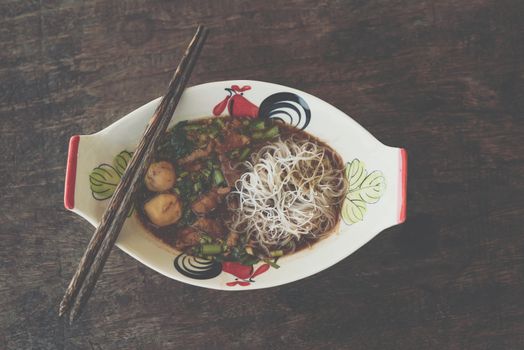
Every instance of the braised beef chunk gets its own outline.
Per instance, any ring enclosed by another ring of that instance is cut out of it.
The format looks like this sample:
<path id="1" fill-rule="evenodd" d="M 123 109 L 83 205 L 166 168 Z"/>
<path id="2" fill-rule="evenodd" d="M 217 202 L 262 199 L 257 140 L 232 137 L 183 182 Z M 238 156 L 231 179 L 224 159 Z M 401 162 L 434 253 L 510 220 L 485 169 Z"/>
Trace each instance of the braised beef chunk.
<path id="1" fill-rule="evenodd" d="M 225 152 L 230 151 L 237 148 L 240 148 L 250 143 L 250 139 L 246 136 L 233 131 L 230 131 L 225 134 L 222 142 L 217 145 L 218 152 Z"/>
<path id="2" fill-rule="evenodd" d="M 218 220 L 213 219 L 204 217 L 199 218 L 193 223 L 192 227 L 196 229 L 205 233 L 206 234 L 215 238 L 220 238 L 225 236 L 226 232 L 225 226 Z"/>
<path id="3" fill-rule="evenodd" d="M 197 149 L 193 151 L 188 155 L 184 157 L 177 160 L 177 163 L 181 165 L 187 164 L 195 161 L 200 159 L 208 157 L 211 153 L 213 149 L 213 145 L 210 141 L 205 148 L 201 149 Z"/>
<path id="4" fill-rule="evenodd" d="M 224 196 L 228 194 L 231 190 L 231 187 L 220 187 L 216 189 L 217 194 L 220 196 Z"/>
<path id="5" fill-rule="evenodd" d="M 230 159 L 223 154 L 222 153 L 219 157 L 222 172 L 224 176 L 229 187 L 234 187 L 236 180 L 239 179 L 240 175 L 241 175 L 241 171 L 233 167 L 231 163 Z"/>
<path id="6" fill-rule="evenodd" d="M 200 197 L 192 203 L 191 207 L 194 213 L 198 215 L 205 214 L 213 210 L 217 207 L 219 198 L 218 194 L 214 191 L 210 191 Z"/>
<path id="7" fill-rule="evenodd" d="M 195 229 L 191 227 L 187 227 L 177 232 L 177 239 L 174 247 L 178 250 L 183 251 L 198 244 L 199 244 L 201 236 L 199 232 Z"/>
<path id="8" fill-rule="evenodd" d="M 184 164 L 182 167 L 184 170 L 193 172 L 197 172 L 203 169 L 204 168 L 204 164 L 202 162 L 196 161 L 195 162 L 189 163 Z"/>

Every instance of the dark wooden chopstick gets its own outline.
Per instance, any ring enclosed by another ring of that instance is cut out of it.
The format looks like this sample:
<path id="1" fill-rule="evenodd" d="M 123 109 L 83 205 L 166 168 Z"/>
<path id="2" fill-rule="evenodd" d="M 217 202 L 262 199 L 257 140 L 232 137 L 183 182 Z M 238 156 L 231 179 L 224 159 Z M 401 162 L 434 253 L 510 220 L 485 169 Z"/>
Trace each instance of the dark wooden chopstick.
<path id="1" fill-rule="evenodd" d="M 207 29 L 203 26 L 199 26 L 180 63 L 169 85 L 168 91 L 162 99 L 153 116 L 126 170 L 111 199 L 98 227 L 92 237 L 85 252 L 60 304 L 59 316 L 70 310 L 70 322 L 74 321 L 78 316 L 92 291 L 129 212 L 134 195 L 147 169 L 158 139 L 165 132 L 191 74 L 207 35 Z"/>

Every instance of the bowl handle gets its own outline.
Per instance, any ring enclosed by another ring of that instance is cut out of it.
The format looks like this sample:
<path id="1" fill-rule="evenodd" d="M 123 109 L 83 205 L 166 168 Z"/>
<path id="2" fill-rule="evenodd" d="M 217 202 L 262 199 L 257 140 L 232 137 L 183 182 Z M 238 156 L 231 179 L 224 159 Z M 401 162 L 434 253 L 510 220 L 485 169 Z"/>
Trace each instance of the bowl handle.
<path id="1" fill-rule="evenodd" d="M 398 219 L 397 223 L 399 224 L 403 223 L 406 219 L 407 194 L 407 154 L 406 149 L 400 148 L 399 161 L 399 184 L 398 189 L 399 187 L 398 204 Z"/>
<path id="2" fill-rule="evenodd" d="M 80 137 L 79 135 L 75 135 L 70 138 L 69 145 L 66 170 L 65 180 L 64 197 L 64 205 L 66 209 L 73 210 L 74 208 L 75 189 L 76 181 L 77 170 L 78 152 Z"/>

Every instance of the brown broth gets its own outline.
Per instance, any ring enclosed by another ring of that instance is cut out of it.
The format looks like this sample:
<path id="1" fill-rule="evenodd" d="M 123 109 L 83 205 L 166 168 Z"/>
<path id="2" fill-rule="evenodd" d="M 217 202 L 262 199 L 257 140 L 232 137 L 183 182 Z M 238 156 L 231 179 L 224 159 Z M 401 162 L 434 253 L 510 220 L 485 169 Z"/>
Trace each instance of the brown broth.
<path id="1" fill-rule="evenodd" d="M 149 191 L 143 183 L 135 198 L 135 207 L 138 218 L 146 230 L 168 247 L 176 250 L 176 246 L 179 232 L 184 228 L 187 227 L 187 223 L 183 225 L 179 223 L 163 227 L 159 227 L 151 223 L 148 219 L 144 211 L 144 204 L 151 198 L 158 194 Z M 322 141 L 306 132 L 281 123 L 274 123 L 278 126 L 280 133 L 280 138 L 284 140 L 292 136 L 299 139 L 305 139 L 313 141 L 322 146 L 327 150 L 328 158 L 336 168 L 340 169 L 343 174 L 343 161 L 336 151 Z M 230 215 L 225 200 L 216 207 L 217 208 L 204 216 L 206 217 L 224 223 Z M 235 132 L 240 129 L 235 127 L 239 122 L 242 123 L 242 120 L 229 117 L 219 117 L 225 123 L 225 129 L 223 130 L 226 134 Z M 215 149 L 221 158 L 229 151 L 225 151 L 228 140 L 221 139 L 221 135 L 218 135 L 215 144 L 214 151 Z M 311 246 L 320 239 L 310 240 L 301 240 L 293 251 L 295 252 Z M 258 151 L 261 147 L 273 141 L 264 140 L 260 142 L 253 142 L 249 144 L 250 154 Z M 210 117 L 201 119 L 190 123 L 190 125 L 210 125 L 218 117 Z M 320 238 L 321 239 L 335 231 L 340 220 L 340 214 L 342 203 L 336 203 L 337 223 L 332 229 Z M 196 163 L 200 164 L 210 159 L 206 159 L 188 163 L 190 167 L 197 168 Z M 184 171 L 188 166 L 177 166 L 177 172 Z M 166 158 L 157 154 L 155 161 L 163 160 Z M 185 211 L 190 203 L 184 198 Z M 224 170 L 224 162 L 221 162 L 221 170 Z M 219 239 L 227 240 L 225 235 Z M 291 251 L 283 251 L 286 255 Z"/>

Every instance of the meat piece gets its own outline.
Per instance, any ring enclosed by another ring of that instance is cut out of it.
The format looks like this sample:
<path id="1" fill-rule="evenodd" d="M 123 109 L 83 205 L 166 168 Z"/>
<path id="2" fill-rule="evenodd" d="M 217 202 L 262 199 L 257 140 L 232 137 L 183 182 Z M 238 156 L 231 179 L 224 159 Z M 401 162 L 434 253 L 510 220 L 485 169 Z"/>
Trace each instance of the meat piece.
<path id="1" fill-rule="evenodd" d="M 214 191 L 212 191 L 203 195 L 195 201 L 193 202 L 191 207 L 194 213 L 198 215 L 202 215 L 207 213 L 213 210 L 217 207 L 219 200 L 219 195 Z"/>
<path id="2" fill-rule="evenodd" d="M 226 231 L 225 227 L 220 221 L 208 218 L 202 217 L 196 220 L 193 224 L 192 227 L 205 233 L 215 238 L 221 238 L 225 235 Z"/>
<path id="3" fill-rule="evenodd" d="M 202 169 L 203 167 L 202 163 L 200 162 L 194 162 L 192 163 L 188 163 L 184 165 L 183 169 L 187 171 L 194 172 L 196 172 Z"/>
<path id="4" fill-rule="evenodd" d="M 221 154 L 219 156 L 219 160 L 221 164 L 221 169 L 224 176 L 229 187 L 233 187 L 235 186 L 235 182 L 239 179 L 241 175 L 241 171 L 232 167 L 230 161 L 225 155 Z"/>
<path id="5" fill-rule="evenodd" d="M 158 194 L 144 204 L 144 210 L 151 223 L 160 227 L 171 225 L 179 221 L 182 215 L 182 204 L 178 197 L 174 194 L 168 193 L 163 194 Z"/>
<path id="6" fill-rule="evenodd" d="M 195 161 L 195 160 L 208 157 L 212 151 L 213 147 L 212 142 L 211 142 L 203 149 L 199 149 L 195 150 L 188 155 L 177 160 L 177 163 L 181 165 L 187 164 Z"/>
<path id="7" fill-rule="evenodd" d="M 246 136 L 235 132 L 229 132 L 224 135 L 224 141 L 221 142 L 217 147 L 220 152 L 225 152 L 238 148 L 240 148 L 250 143 L 250 139 Z"/>
<path id="8" fill-rule="evenodd" d="M 231 191 L 231 187 L 227 186 L 229 187 L 220 187 L 216 189 L 216 193 L 220 196 L 222 197 L 226 195 Z"/>
<path id="9" fill-rule="evenodd" d="M 230 122 L 230 123 L 233 128 L 238 128 L 242 126 L 242 120 L 238 118 L 233 118 Z"/>
<path id="10" fill-rule="evenodd" d="M 177 233 L 177 239 L 174 247 L 178 250 L 183 251 L 187 249 L 200 243 L 200 239 L 201 237 L 199 232 L 195 229 L 191 227 L 186 227 Z"/>
<path id="11" fill-rule="evenodd" d="M 227 237 L 227 241 L 226 242 L 227 246 L 232 247 L 232 246 L 236 246 L 237 243 L 239 238 L 239 234 L 235 232 L 230 232 Z"/>
<path id="12" fill-rule="evenodd" d="M 173 165 L 169 162 L 165 161 L 161 161 L 150 164 L 145 177 L 145 183 L 147 188 L 151 191 L 156 192 L 160 192 L 165 191 L 171 188 L 175 183 L 176 176 L 175 171 Z"/>

